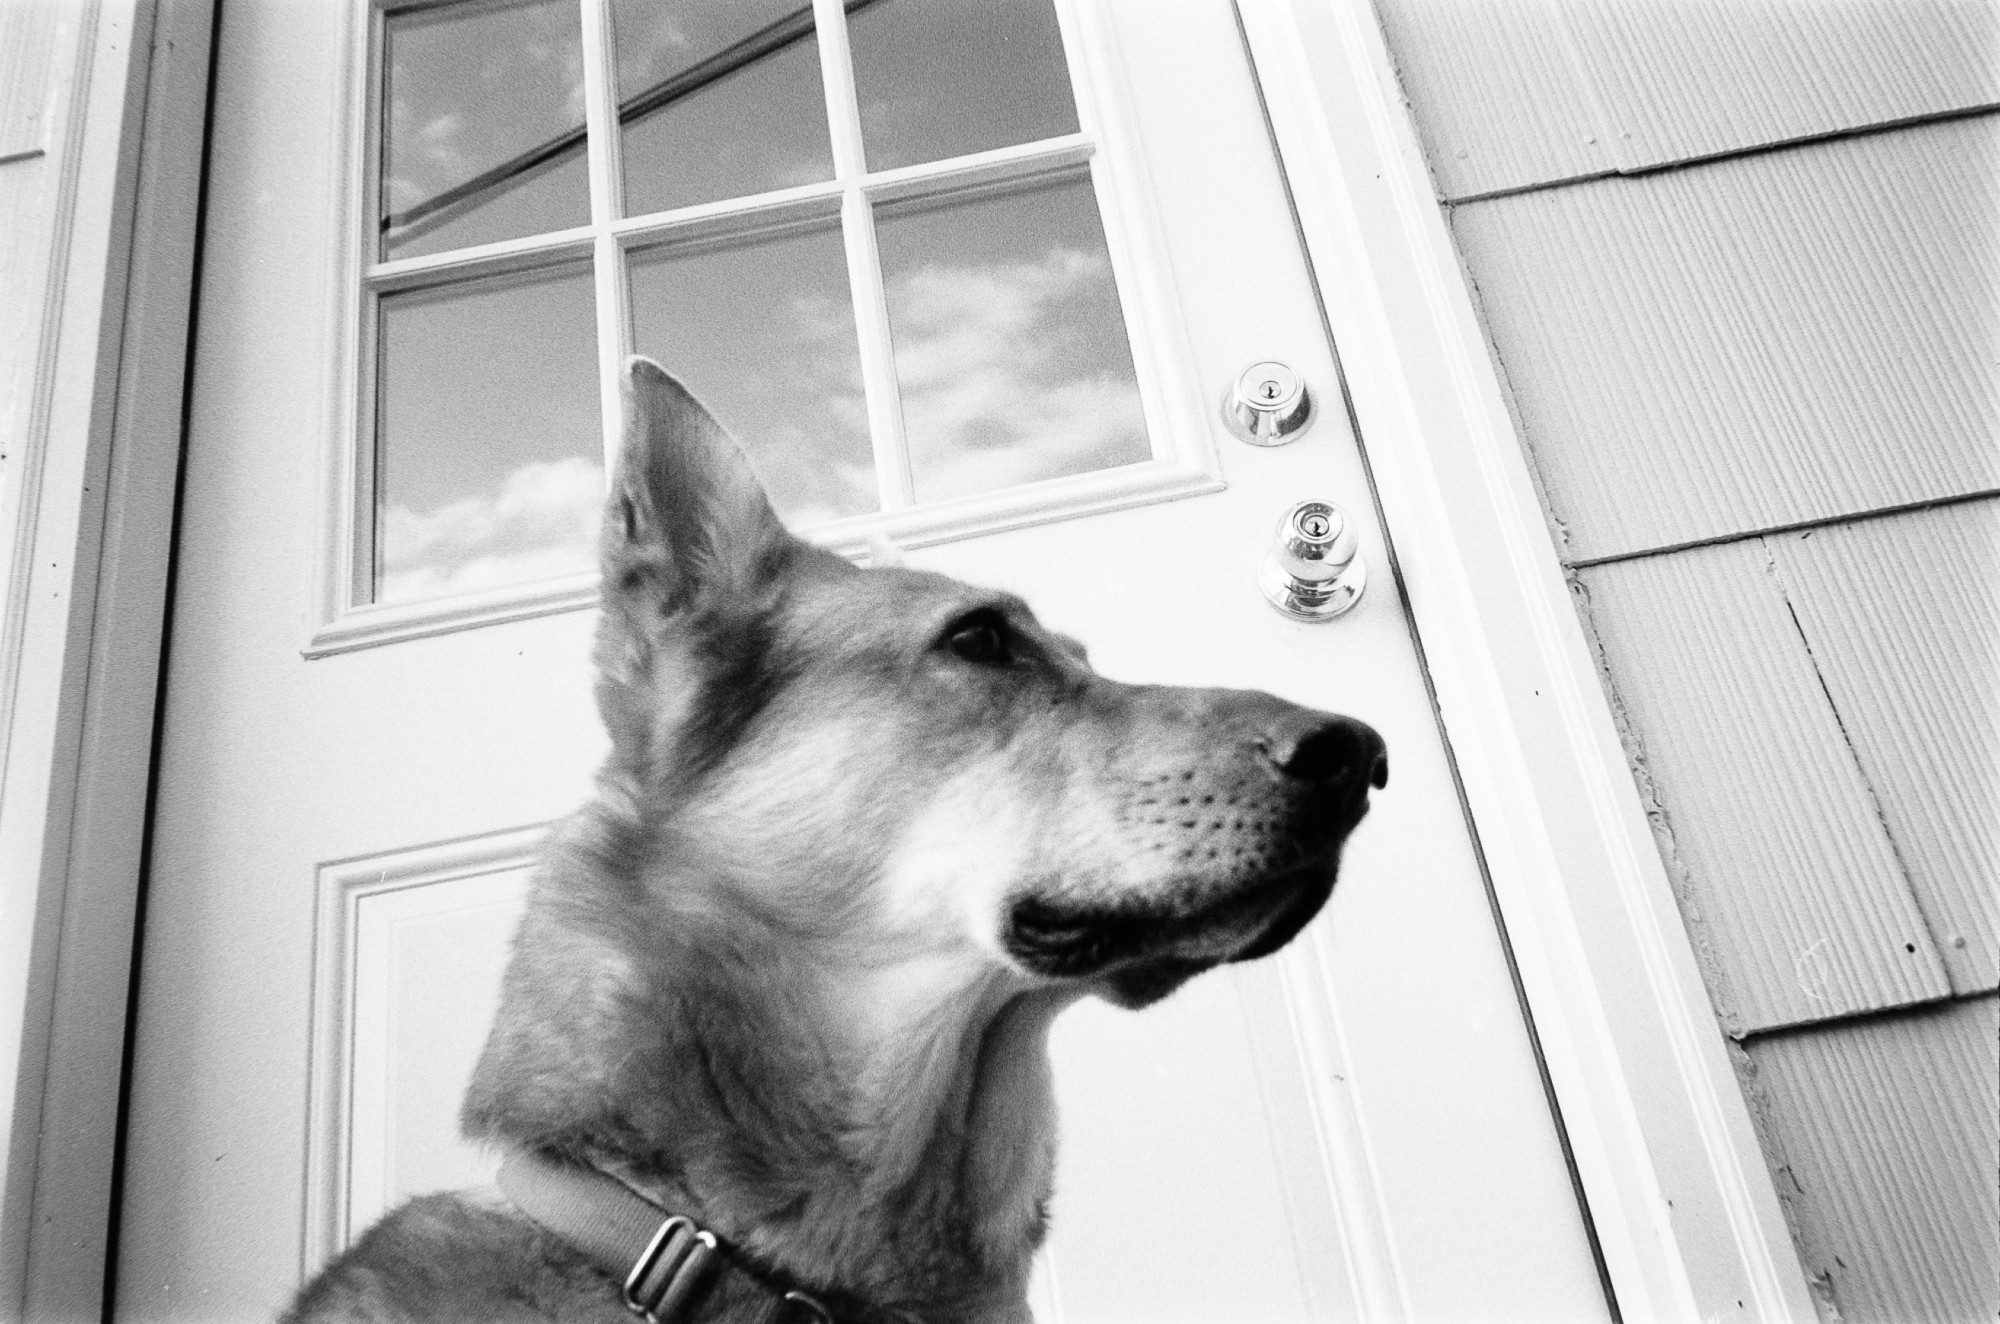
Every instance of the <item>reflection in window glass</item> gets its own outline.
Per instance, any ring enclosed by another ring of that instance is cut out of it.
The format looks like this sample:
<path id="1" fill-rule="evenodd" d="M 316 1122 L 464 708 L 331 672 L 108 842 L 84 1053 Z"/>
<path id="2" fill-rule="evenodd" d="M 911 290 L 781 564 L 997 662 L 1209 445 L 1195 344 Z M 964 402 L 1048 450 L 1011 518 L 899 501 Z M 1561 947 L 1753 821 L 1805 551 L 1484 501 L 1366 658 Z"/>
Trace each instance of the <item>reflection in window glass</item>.
<path id="1" fill-rule="evenodd" d="M 382 257 L 402 258 L 582 225 L 590 219 L 583 139 L 584 103 L 579 7 L 573 0 L 441 7 L 390 15 L 385 21 L 381 195 Z"/>
<path id="2" fill-rule="evenodd" d="M 386 294 L 380 299 L 376 500 L 376 602 L 400 602 L 590 570 L 595 565 L 595 534 L 604 493 L 592 287 L 588 265 L 572 264 L 556 270 L 486 279 L 437 289 Z"/>
<path id="3" fill-rule="evenodd" d="M 933 501 L 1150 459 L 1136 377 L 1103 234 L 1088 179 L 1072 178 L 971 202 L 883 207 L 876 221 L 900 397 L 917 501 Z"/>
<path id="4" fill-rule="evenodd" d="M 798 0 L 613 0 L 627 214 L 635 215 L 826 180 L 833 169 L 811 6 Z"/>
<path id="5" fill-rule="evenodd" d="M 742 444 L 781 517 L 795 530 L 879 508 L 854 320 L 840 232 L 830 224 L 721 246 L 634 253 L 630 268 L 635 347 L 681 378 Z"/>
<path id="6" fill-rule="evenodd" d="M 868 169 L 883 170 L 1076 132 L 1078 124 L 1052 0 L 879 0 L 849 15 L 850 42 Z"/>

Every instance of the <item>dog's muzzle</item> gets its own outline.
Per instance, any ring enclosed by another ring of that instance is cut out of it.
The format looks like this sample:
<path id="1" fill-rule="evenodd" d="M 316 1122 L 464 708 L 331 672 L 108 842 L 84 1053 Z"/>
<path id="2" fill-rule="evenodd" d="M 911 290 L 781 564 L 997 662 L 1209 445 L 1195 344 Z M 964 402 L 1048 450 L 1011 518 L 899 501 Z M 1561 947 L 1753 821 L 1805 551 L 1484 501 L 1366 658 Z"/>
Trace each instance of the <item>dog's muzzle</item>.
<path id="1" fill-rule="evenodd" d="M 1342 844 L 1367 811 L 1369 790 L 1387 786 L 1387 753 L 1381 737 L 1364 723 L 1258 697 L 1264 705 L 1260 727 L 1193 765 L 1139 776 L 1122 838 L 1140 861 L 1163 859 L 1157 881 L 1116 891 L 1084 890 L 1056 879 L 1012 897 L 1005 920 L 1006 948 L 1024 968 L 1050 978 L 1098 980 L 1119 1003 L 1144 1006 L 1214 965 L 1263 957 L 1284 947 L 1319 911 L 1331 894 Z"/>

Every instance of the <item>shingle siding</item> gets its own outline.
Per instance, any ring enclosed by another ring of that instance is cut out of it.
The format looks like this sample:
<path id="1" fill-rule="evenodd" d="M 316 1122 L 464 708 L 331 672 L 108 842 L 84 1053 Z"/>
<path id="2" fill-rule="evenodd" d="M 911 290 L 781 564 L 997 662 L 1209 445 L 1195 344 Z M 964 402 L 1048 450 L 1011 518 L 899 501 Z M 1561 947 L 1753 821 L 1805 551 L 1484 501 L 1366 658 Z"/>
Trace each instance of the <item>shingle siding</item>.
<path id="1" fill-rule="evenodd" d="M 2000 1308 L 2000 722 L 2000 118 L 2000 6 L 1986 0 L 1885 4 L 1630 5 L 1598 0 L 1468 5 L 1451 0 L 1376 0 L 1429 161 L 1611 693 L 1725 1032 L 1735 1037 L 1766 1150 L 1822 1307 L 1845 1323 L 1993 1319 Z"/>

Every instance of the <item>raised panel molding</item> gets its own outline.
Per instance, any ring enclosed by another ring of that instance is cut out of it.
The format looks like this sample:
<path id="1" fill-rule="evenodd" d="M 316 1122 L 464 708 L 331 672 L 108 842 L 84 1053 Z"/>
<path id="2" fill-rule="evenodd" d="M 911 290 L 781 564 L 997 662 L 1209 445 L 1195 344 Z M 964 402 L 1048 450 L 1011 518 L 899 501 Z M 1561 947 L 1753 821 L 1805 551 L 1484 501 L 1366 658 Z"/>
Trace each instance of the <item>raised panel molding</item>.
<path id="1" fill-rule="evenodd" d="M 309 1274 L 405 1196 L 484 1183 L 499 1163 L 456 1137 L 459 1099 L 499 999 L 499 980 L 546 829 L 531 827 L 322 865 L 318 872 L 310 1074 L 311 1093 L 302 1274 Z"/>

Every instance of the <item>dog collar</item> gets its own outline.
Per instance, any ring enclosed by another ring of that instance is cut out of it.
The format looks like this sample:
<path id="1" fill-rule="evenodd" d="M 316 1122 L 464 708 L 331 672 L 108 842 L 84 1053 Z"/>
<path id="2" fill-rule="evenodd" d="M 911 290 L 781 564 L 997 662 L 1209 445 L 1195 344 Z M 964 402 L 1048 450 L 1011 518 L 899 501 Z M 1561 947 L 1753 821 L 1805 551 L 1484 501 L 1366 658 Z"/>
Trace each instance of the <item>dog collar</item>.
<path id="1" fill-rule="evenodd" d="M 836 1324 L 832 1313 L 812 1295 L 773 1284 L 740 1264 L 724 1250 L 717 1237 L 687 1216 L 668 1213 L 616 1179 L 594 1169 L 559 1163 L 525 1151 L 512 1151 L 497 1174 L 500 1188 L 528 1218 L 580 1251 L 622 1283 L 622 1299 L 629 1310 L 653 1324 L 691 1324 L 703 1318 L 703 1305 L 726 1303 L 743 1313 L 728 1316 L 760 1324 Z"/>

